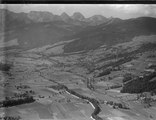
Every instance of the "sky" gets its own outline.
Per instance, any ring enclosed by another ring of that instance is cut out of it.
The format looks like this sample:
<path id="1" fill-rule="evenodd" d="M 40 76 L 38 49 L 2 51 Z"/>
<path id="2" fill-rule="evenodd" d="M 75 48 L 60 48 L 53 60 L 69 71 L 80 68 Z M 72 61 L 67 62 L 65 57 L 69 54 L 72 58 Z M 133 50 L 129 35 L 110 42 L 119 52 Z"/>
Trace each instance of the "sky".
<path id="1" fill-rule="evenodd" d="M 69 15 L 71 15 L 75 12 L 81 12 L 86 18 L 92 16 L 96 14 L 105 16 L 106 17 L 117 17 L 122 19 L 126 19 L 139 17 L 144 16 L 156 17 L 156 3 L 155 5 L 153 4 L 6 4 L 8 5 L 3 4 L 3 6 L 1 3 L 0 8 L 4 8 L 4 7 L 12 11 L 17 12 L 21 12 L 40 11 L 48 11 L 53 13 L 54 14 L 60 15 L 61 13 L 65 12 Z"/>

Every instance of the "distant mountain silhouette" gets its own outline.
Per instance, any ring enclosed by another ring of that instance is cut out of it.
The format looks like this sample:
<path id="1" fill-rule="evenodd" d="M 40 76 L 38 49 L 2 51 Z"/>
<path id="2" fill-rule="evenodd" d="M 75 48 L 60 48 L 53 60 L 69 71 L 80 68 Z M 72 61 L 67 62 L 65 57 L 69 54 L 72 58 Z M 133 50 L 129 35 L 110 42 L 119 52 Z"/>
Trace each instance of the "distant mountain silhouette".
<path id="1" fill-rule="evenodd" d="M 101 15 L 95 15 L 91 17 L 86 20 L 86 21 L 90 23 L 90 25 L 97 25 L 107 22 L 109 19 Z"/>
<path id="2" fill-rule="evenodd" d="M 85 20 L 85 17 L 79 12 L 75 12 L 72 16 L 72 18 L 76 20 L 83 21 Z"/>
<path id="3" fill-rule="evenodd" d="M 62 20 L 66 22 L 68 22 L 72 20 L 72 19 L 67 13 L 63 12 L 60 17 L 61 17 Z"/>
<path id="4" fill-rule="evenodd" d="M 70 16 L 65 12 L 60 15 L 55 15 L 50 12 L 32 11 L 28 13 L 15 13 L 4 9 L 0 9 L 0 14 L 4 18 L 0 20 L 0 25 L 2 26 L 0 30 L 2 31 L 2 27 L 5 33 L 4 37 L 6 42 L 10 40 L 17 39 L 20 47 L 23 49 L 31 49 L 36 47 L 40 47 L 48 44 L 52 44 L 64 40 L 64 41 L 73 39 L 77 39 L 77 40 L 67 44 L 64 48 L 64 52 L 75 52 L 85 50 L 95 49 L 100 46 L 105 45 L 109 46 L 129 41 L 136 36 L 145 35 L 149 35 L 156 34 L 156 18 L 148 17 L 143 17 L 135 18 L 124 20 L 117 18 L 107 18 L 101 15 L 96 15 L 86 18 L 79 12 L 77 12 Z"/>
<path id="5" fill-rule="evenodd" d="M 6 20 L 11 24 L 12 22 L 12 25 L 15 21 L 19 21 L 18 22 L 22 20 L 23 23 L 38 22 L 48 22 L 59 21 L 63 21 L 69 23 L 72 21 L 72 25 L 73 24 L 78 22 L 83 24 L 84 21 L 85 25 L 88 21 L 88 23 L 92 23 L 92 21 L 94 25 L 97 20 L 98 24 L 100 20 L 101 22 L 102 24 L 103 19 L 100 18 L 103 18 L 108 19 L 101 15 L 100 16 L 96 15 L 92 17 L 88 18 L 85 18 L 80 12 L 76 12 L 71 16 L 70 16 L 66 13 L 65 12 L 60 15 L 54 15 L 53 13 L 45 11 L 31 11 L 28 13 L 22 13 L 24 12 L 19 13 L 15 13 L 11 11 L 4 9 L 0 9 L 0 14 L 5 14 Z M 80 23 L 79 25 L 81 25 Z"/>

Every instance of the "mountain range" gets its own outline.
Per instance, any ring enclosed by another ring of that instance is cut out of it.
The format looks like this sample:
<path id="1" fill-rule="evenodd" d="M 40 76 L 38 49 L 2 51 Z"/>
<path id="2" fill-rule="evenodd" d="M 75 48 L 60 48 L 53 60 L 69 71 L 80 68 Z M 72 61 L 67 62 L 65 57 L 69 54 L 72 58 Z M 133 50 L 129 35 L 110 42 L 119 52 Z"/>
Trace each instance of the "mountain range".
<path id="1" fill-rule="evenodd" d="M 57 42 L 70 40 L 77 39 L 71 42 L 70 42 L 64 46 L 64 52 L 75 52 L 84 50 L 88 50 L 95 49 L 103 45 L 111 46 L 120 43 L 131 41 L 135 37 L 142 35 L 152 35 L 156 34 L 156 18 L 149 17 L 145 17 L 133 18 L 124 20 L 117 18 L 107 18 L 101 15 L 95 15 L 86 19 L 80 12 L 76 12 L 71 16 L 64 12 L 60 15 L 55 15 L 50 12 L 32 11 L 28 13 L 15 13 L 11 11 L 4 9 L 0 9 L 0 15 L 4 19 L 0 19 L 0 26 L 3 26 L 0 28 L 1 34 L 1 39 L 3 38 L 5 42 L 8 42 L 16 39 L 16 47 L 26 50 L 27 49 L 31 49 L 44 46 L 44 45 L 53 44 Z"/>
<path id="2" fill-rule="evenodd" d="M 0 13 L 1 17 L 3 14 L 6 20 L 7 20 L 6 22 L 10 25 L 14 24 L 15 21 L 21 22 L 21 21 L 26 24 L 31 23 L 47 22 L 62 21 L 63 21 L 67 23 L 71 22 L 69 23 L 71 24 L 80 25 L 84 23 L 86 24 L 93 25 L 101 24 L 102 23 L 109 20 L 109 18 L 107 18 L 101 15 L 95 15 L 91 17 L 87 18 L 84 17 L 80 12 L 76 12 L 71 16 L 70 16 L 66 13 L 64 12 L 60 15 L 56 15 L 50 12 L 44 11 L 31 11 L 28 13 L 22 13 L 24 12 L 19 13 L 15 13 L 11 11 L 4 9 L 0 9 Z"/>

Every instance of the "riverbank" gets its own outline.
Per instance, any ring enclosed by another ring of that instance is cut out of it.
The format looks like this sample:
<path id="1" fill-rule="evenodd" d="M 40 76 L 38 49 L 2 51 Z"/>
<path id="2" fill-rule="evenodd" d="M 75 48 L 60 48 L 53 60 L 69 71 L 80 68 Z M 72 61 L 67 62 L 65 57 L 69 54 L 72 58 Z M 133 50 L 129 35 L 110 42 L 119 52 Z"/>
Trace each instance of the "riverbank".
<path id="1" fill-rule="evenodd" d="M 102 120 L 102 118 L 101 118 L 97 115 L 101 112 L 101 108 L 99 107 L 99 103 L 96 99 L 87 97 L 79 94 L 74 91 L 73 91 L 69 89 L 65 86 L 63 85 L 65 90 L 66 90 L 67 93 L 77 98 L 84 99 L 82 100 L 87 100 L 92 107 L 93 107 L 94 111 L 91 115 L 91 118 L 94 120 Z"/>

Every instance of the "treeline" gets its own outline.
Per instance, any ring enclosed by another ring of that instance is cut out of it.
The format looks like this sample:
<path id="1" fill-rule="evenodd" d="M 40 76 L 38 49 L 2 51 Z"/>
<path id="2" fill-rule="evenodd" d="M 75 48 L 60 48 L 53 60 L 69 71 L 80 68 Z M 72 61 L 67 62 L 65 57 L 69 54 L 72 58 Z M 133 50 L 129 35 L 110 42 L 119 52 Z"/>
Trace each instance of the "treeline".
<path id="1" fill-rule="evenodd" d="M 155 69 L 156 71 L 156 65 L 152 65 L 147 68 L 151 69 Z"/>
<path id="2" fill-rule="evenodd" d="M 137 57 L 129 56 L 128 57 L 124 57 L 114 62 L 111 62 L 105 65 L 101 66 L 98 68 L 96 69 L 100 69 L 105 68 L 105 69 L 109 67 L 113 68 L 116 67 L 117 67 L 127 62 L 130 62 L 131 60 L 136 58 Z"/>
<path id="3" fill-rule="evenodd" d="M 103 119 L 98 116 L 99 112 L 101 112 L 101 110 L 99 106 L 99 102 L 95 99 L 94 98 L 90 98 L 86 96 L 81 95 L 72 90 L 69 89 L 65 86 L 60 84 L 61 88 L 62 88 L 69 92 L 69 93 L 74 95 L 82 99 L 87 100 L 92 103 L 95 108 L 93 114 L 92 112 L 92 117 L 96 120 L 101 120 Z"/>
<path id="4" fill-rule="evenodd" d="M 94 119 L 97 120 L 101 120 L 103 119 L 98 116 L 98 115 L 101 111 L 100 107 L 99 106 L 99 102 L 98 101 L 94 99 L 90 99 L 89 101 L 93 104 L 95 108 L 93 113 L 91 114 Z"/>
<path id="5" fill-rule="evenodd" d="M 130 73 L 126 73 L 123 77 L 125 77 L 123 79 L 123 83 L 127 82 L 133 79 L 135 76 Z"/>
<path id="6" fill-rule="evenodd" d="M 111 62 L 105 65 L 99 67 L 96 69 L 102 69 L 102 73 L 101 71 L 96 77 L 100 77 L 105 75 L 109 75 L 111 72 L 112 71 L 116 71 L 121 70 L 121 69 L 120 65 L 125 64 L 123 63 L 129 62 L 136 57 L 128 56 L 130 57 L 124 57 L 114 62 Z"/>
<path id="7" fill-rule="evenodd" d="M 108 57 L 103 58 L 96 62 L 98 62 L 106 61 L 118 58 L 127 57 L 136 55 L 136 54 L 140 52 L 137 50 L 130 52 L 124 52 L 117 54 L 110 55 L 110 54 L 106 56 Z"/>
<path id="8" fill-rule="evenodd" d="M 117 84 L 112 86 L 108 87 L 111 89 L 119 88 L 123 86 L 121 84 Z"/>
<path id="9" fill-rule="evenodd" d="M 19 116 L 15 117 L 11 116 L 7 116 L 3 117 L 0 117 L 0 120 L 20 120 L 22 118 Z"/>
<path id="10" fill-rule="evenodd" d="M 98 116 L 93 113 L 91 114 L 93 115 L 91 115 L 93 119 L 98 120 L 104 120 L 102 118 Z"/>
<path id="11" fill-rule="evenodd" d="M 118 108 L 125 109 L 129 109 L 129 107 L 128 107 L 124 104 L 120 103 L 116 103 L 112 101 L 107 101 L 106 104 L 109 105 L 113 106 L 113 108 Z"/>
<path id="12" fill-rule="evenodd" d="M 110 69 L 106 69 L 104 70 L 95 77 L 101 77 L 105 75 L 109 75 L 110 74 L 112 70 Z"/>
<path id="13" fill-rule="evenodd" d="M 152 79 L 156 77 L 156 72 L 154 72 L 147 75 L 142 76 L 144 77 L 137 77 L 133 79 L 129 82 L 125 84 L 124 85 L 121 91 L 123 93 L 137 93 L 148 92 L 152 91 L 156 89 L 156 80 L 151 81 L 151 79 Z"/>
<path id="14" fill-rule="evenodd" d="M 12 99 L 2 101 L 0 104 L 1 107 L 9 107 L 23 104 L 27 103 L 31 103 L 35 101 L 35 98 L 34 100 L 32 96 L 28 97 L 15 99 L 13 99 L 11 100 Z"/>
<path id="15" fill-rule="evenodd" d="M 48 86 L 51 88 L 56 89 L 54 90 L 59 90 L 64 89 L 64 86 L 62 85 L 54 85 L 52 86 Z"/>

